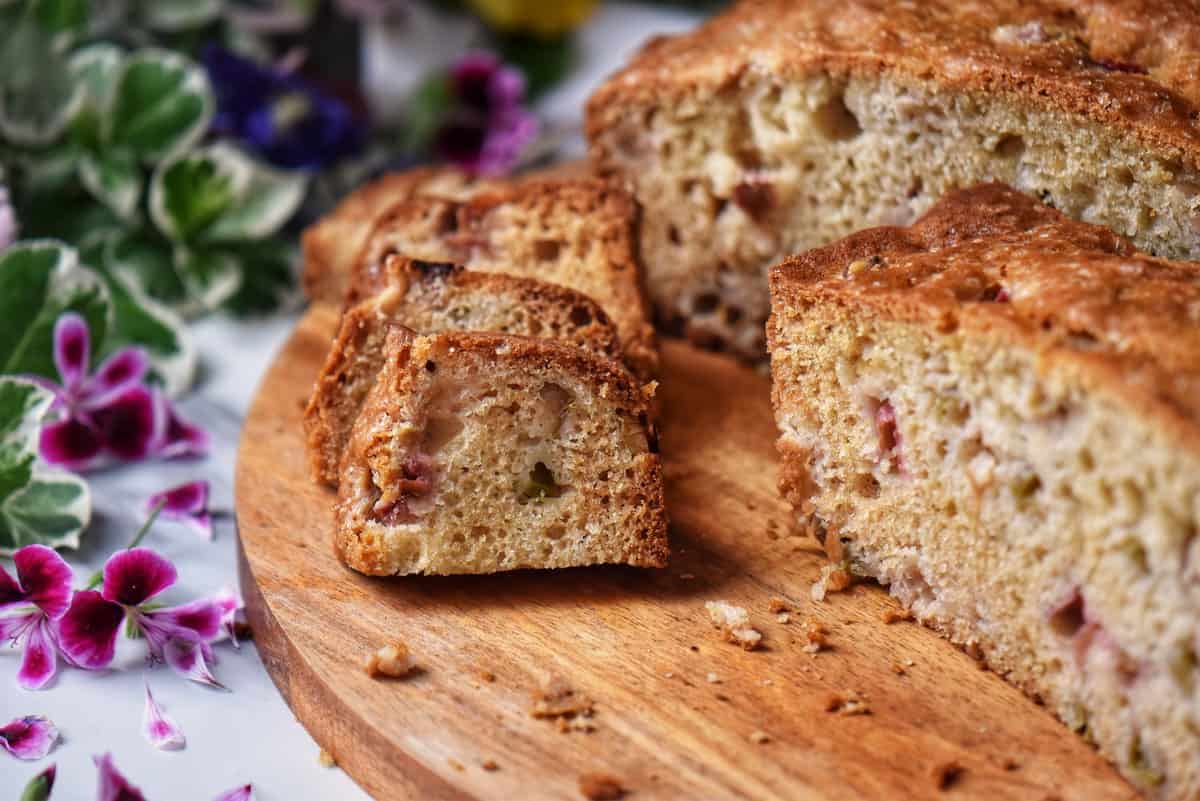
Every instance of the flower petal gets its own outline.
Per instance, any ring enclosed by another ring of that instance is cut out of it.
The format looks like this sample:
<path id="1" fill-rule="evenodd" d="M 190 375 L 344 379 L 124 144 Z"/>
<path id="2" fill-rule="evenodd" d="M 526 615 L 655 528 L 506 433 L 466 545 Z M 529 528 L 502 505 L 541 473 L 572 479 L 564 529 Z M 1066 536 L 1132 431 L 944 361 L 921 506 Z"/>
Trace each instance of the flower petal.
<path id="1" fill-rule="evenodd" d="M 0 616 L 0 642 L 9 641 L 15 646 L 22 637 L 28 628 L 37 624 L 43 617 L 41 612 L 35 609 L 27 613 L 5 616 Z"/>
<path id="2" fill-rule="evenodd" d="M 53 358 L 64 387 L 71 394 L 80 387 L 86 378 L 90 362 L 90 335 L 87 323 L 82 316 L 74 312 L 68 312 L 59 316 L 56 321 L 53 334 Z"/>
<path id="3" fill-rule="evenodd" d="M 62 652 L 74 665 L 88 669 L 106 668 L 113 661 L 116 640 L 126 612 L 119 604 L 106 600 L 98 591 L 86 590 L 75 593 L 70 609 L 59 623 L 59 639 Z"/>
<path id="4" fill-rule="evenodd" d="M 28 782 L 20 796 L 20 801 L 48 801 L 56 778 L 56 764 L 52 764 Z"/>
<path id="5" fill-rule="evenodd" d="M 70 605 L 73 573 L 70 567 L 56 551 L 39 543 L 20 548 L 13 557 L 20 584 L 30 601 L 36 605 L 51 619 L 61 618 Z M 0 586 L 0 595 L 4 590 Z"/>
<path id="6" fill-rule="evenodd" d="M 138 606 L 173 585 L 177 579 L 177 571 L 171 562 L 151 549 L 141 547 L 120 551 L 109 558 L 105 565 L 102 594 L 105 599 L 127 606 Z"/>
<path id="7" fill-rule="evenodd" d="M 166 459 L 206 455 L 210 446 L 210 438 L 208 433 L 201 428 L 184 420 L 171 403 L 163 399 L 166 410 L 166 425 L 163 443 L 159 454 Z"/>
<path id="8" fill-rule="evenodd" d="M 57 670 L 57 649 L 49 621 L 43 616 L 38 623 L 29 628 L 24 644 L 24 654 L 21 667 L 18 672 L 18 681 L 21 687 L 28 690 L 42 689 L 54 676 Z"/>
<path id="9" fill-rule="evenodd" d="M 60 421 L 43 426 L 39 436 L 39 450 L 42 457 L 48 463 L 74 470 L 82 470 L 92 467 L 98 462 L 104 445 L 101 433 L 85 422 L 71 416 Z"/>
<path id="10" fill-rule="evenodd" d="M 216 797 L 215 801 L 250 801 L 253 795 L 253 789 L 251 784 L 246 784 L 227 791 Z"/>
<path id="11" fill-rule="evenodd" d="M 19 604 L 23 604 L 28 602 L 25 593 L 15 579 L 0 564 L 0 609 Z"/>
<path id="12" fill-rule="evenodd" d="M 145 797 L 139 788 L 131 784 L 117 769 L 110 754 L 107 753 L 100 757 L 93 757 L 99 771 L 97 795 L 97 801 L 145 801 Z"/>
<path id="13" fill-rule="evenodd" d="M 195 641 L 176 639 L 170 639 L 163 648 L 164 659 L 171 668 L 190 680 L 220 689 L 226 689 L 214 677 L 208 667 L 203 652 L 202 643 Z"/>
<path id="14" fill-rule="evenodd" d="M 0 728 L 0 746 L 19 759 L 26 760 L 37 760 L 47 755 L 58 740 L 59 732 L 55 725 L 44 716 L 27 716 L 14 720 Z"/>
<path id="15" fill-rule="evenodd" d="M 171 488 L 155 494 L 148 499 L 145 506 L 148 513 L 161 506 L 161 515 L 166 518 L 181 521 L 208 539 L 212 538 L 211 518 L 207 510 L 210 487 L 208 481 L 194 481 Z"/>
<path id="16" fill-rule="evenodd" d="M 160 750 L 175 750 L 182 749 L 186 744 L 186 739 L 182 730 L 171 717 L 166 714 L 159 705 L 152 694 L 147 681 L 145 685 L 145 704 L 143 716 L 143 734 L 153 747 Z"/>
<path id="17" fill-rule="evenodd" d="M 148 388 L 136 386 L 127 389 L 112 397 L 107 405 L 90 410 L 90 417 L 99 433 L 106 450 L 123 461 L 139 461 L 150 456 L 161 439 L 167 422 L 162 409 Z"/>
<path id="18" fill-rule="evenodd" d="M 112 399 L 126 390 L 141 385 L 149 369 L 149 360 L 145 352 L 138 347 L 126 347 L 113 354 L 104 361 L 88 381 L 84 389 L 86 395 L 85 404 L 88 408 L 95 408 L 107 405 Z"/>
<path id="19" fill-rule="evenodd" d="M 163 635 L 162 640 L 174 638 L 202 640 L 206 641 L 214 639 L 220 632 L 221 612 L 219 608 L 212 600 L 200 599 L 182 605 L 145 612 L 139 612 L 139 617 L 148 635 L 152 629 Z"/>
<path id="20" fill-rule="evenodd" d="M 221 614 L 221 628 L 224 634 L 228 637 L 235 648 L 241 648 L 236 634 L 238 613 L 244 608 L 244 603 L 237 592 L 229 588 L 223 588 L 214 595 L 213 600 Z"/>

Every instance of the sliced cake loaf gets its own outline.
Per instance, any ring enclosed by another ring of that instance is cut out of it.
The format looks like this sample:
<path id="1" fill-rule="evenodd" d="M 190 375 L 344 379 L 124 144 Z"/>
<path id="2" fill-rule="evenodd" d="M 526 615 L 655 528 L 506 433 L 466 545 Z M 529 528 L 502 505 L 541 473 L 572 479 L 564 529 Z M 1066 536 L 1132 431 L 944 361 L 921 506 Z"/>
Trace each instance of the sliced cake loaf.
<path id="1" fill-rule="evenodd" d="M 601 308 L 589 298 L 570 289 L 530 279 L 501 274 L 471 272 L 453 264 L 424 262 L 393 257 L 398 263 L 392 266 L 395 279 L 387 288 L 346 311 L 305 413 L 305 425 L 314 478 L 332 485 L 338 484 L 338 467 L 350 430 L 383 362 L 383 344 L 389 330 L 398 324 L 424 334 L 451 330 L 488 331 L 553 339 L 580 347 L 602 357 L 620 360 L 621 354 L 617 332 Z"/>
<path id="2" fill-rule="evenodd" d="M 752 356 L 761 355 L 763 323 L 768 311 L 766 269 L 779 258 L 874 225 L 906 225 L 947 191 L 985 180 L 1003 180 L 1077 218 L 1111 227 L 1148 252 L 1167 258 L 1200 259 L 1200 4 L 1173 0 L 928 0 L 906 3 L 867 0 L 744 0 L 690 34 L 654 40 L 591 97 L 586 115 L 591 154 L 602 172 L 618 175 L 632 187 L 643 209 L 641 248 L 649 292 L 661 319 L 690 338 Z"/>
<path id="3" fill-rule="evenodd" d="M 554 568 L 602 563 L 664 566 L 668 556 L 661 467 L 642 392 L 618 363 L 554 341 L 500 334 L 451 332 L 422 337 L 395 327 L 385 342 L 385 363 L 356 422 L 343 462 L 336 509 L 335 550 L 348 567 L 374 575 L 484 573 L 525 568 Z"/>
<path id="4" fill-rule="evenodd" d="M 949 195 L 912 227 L 868 230 L 785 262 L 772 271 L 769 334 L 783 491 L 822 540 L 829 555 L 852 573 L 877 579 L 918 616 L 1045 703 L 1071 727 L 1085 734 L 1129 779 L 1151 797 L 1179 801 L 1200 798 L 1200 440 L 1200 265 L 1150 259 L 1107 230 L 1070 220 L 1010 189 L 992 185 Z"/>
<path id="5" fill-rule="evenodd" d="M 351 303 L 370 296 L 393 280 L 389 269 L 394 255 L 459 263 L 471 270 L 526 276 L 565 286 L 590 296 L 603 307 L 618 329 L 628 367 L 645 380 L 657 374 L 657 351 L 636 250 L 637 207 L 626 192 L 594 177 L 526 180 L 488 190 L 463 201 L 423 195 L 392 206 L 377 222 L 356 262 L 348 298 Z"/>
<path id="6" fill-rule="evenodd" d="M 407 171 L 387 174 L 362 186 L 344 198 L 334 210 L 305 230 L 302 236 L 303 266 L 302 280 L 305 293 L 311 300 L 341 306 L 349 285 L 353 261 L 361 250 L 376 220 L 392 205 L 417 195 L 431 195 L 450 198 L 463 198 L 487 185 L 464 172 L 453 168 L 418 168 Z"/>

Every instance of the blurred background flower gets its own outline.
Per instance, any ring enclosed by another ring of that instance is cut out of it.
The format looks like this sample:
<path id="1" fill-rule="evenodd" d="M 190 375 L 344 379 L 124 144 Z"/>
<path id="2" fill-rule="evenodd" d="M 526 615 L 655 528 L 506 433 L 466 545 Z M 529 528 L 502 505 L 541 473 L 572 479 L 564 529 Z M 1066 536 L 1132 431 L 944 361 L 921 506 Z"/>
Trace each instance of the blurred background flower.
<path id="1" fill-rule="evenodd" d="M 466 55 L 453 66 L 449 75 L 449 103 L 434 137 L 434 150 L 441 158 L 471 172 L 482 175 L 499 175 L 508 172 L 516 162 L 524 148 L 537 136 L 538 119 L 524 107 L 525 81 L 520 72 L 504 64 L 492 53 L 476 52 Z"/>
<path id="2" fill-rule="evenodd" d="M 6 185 L 0 184 L 0 251 L 4 250 L 17 240 L 17 223 L 15 213 L 10 201 Z"/>

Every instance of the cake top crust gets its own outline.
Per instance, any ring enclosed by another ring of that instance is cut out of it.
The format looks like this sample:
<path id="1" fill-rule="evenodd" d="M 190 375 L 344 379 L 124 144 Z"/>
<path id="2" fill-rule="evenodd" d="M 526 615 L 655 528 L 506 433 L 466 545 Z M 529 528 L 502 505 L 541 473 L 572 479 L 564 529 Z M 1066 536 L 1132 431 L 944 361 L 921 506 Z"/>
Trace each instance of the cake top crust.
<path id="1" fill-rule="evenodd" d="M 1103 228 L 1077 222 L 1002 184 L 984 184 L 948 195 L 910 227 L 870 229 L 785 261 L 771 272 L 773 313 L 829 302 L 853 306 L 878 316 L 928 325 L 941 332 L 966 331 L 986 333 L 1022 343 L 1045 358 L 1065 360 L 1149 412 L 1170 419 L 1200 448 L 1200 264 L 1156 259 L 1136 252 L 1128 241 Z"/>
<path id="2" fill-rule="evenodd" d="M 1194 166 L 1200 163 L 1200 2 L 1183 0 L 743 0 L 688 34 L 652 39 L 629 64 L 601 87 L 589 102 L 589 129 L 595 131 L 608 110 L 625 102 L 669 103 L 688 92 L 714 93 L 738 83 L 746 73 L 789 79 L 820 71 L 838 74 L 896 72 L 915 80 L 930 80 L 950 88 L 1015 94 L 1031 104 L 1049 106 L 1123 128 L 1149 144 L 1168 149 Z"/>

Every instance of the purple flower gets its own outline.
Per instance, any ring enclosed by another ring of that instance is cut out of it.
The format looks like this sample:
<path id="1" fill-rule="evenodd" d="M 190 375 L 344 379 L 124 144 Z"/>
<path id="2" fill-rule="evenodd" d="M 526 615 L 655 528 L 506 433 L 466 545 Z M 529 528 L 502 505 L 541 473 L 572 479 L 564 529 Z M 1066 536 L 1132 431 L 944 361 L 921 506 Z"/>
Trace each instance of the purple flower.
<path id="1" fill-rule="evenodd" d="M 497 175 L 507 173 L 515 163 L 524 147 L 537 136 L 538 119 L 522 106 L 526 83 L 520 72 L 501 63 L 495 55 L 485 52 L 474 52 L 466 55 L 452 67 L 450 77 L 454 103 L 435 136 L 434 145 L 436 152 L 444 159 L 466 170 L 483 175 Z"/>
<path id="2" fill-rule="evenodd" d="M 57 412 L 57 419 L 42 428 L 39 445 L 41 455 L 47 462 L 76 470 L 86 470 L 108 459 L 138 461 L 157 454 L 167 457 L 203 453 L 207 446 L 207 434 L 181 419 L 163 394 L 144 385 L 150 365 L 144 352 L 136 347 L 123 348 L 106 359 L 93 373 L 89 373 L 91 354 L 90 333 L 86 322 L 78 313 L 68 312 L 57 318 L 54 331 L 54 360 L 61 384 L 39 378 L 37 382 L 55 394 L 52 413 Z"/>
<path id="3" fill-rule="evenodd" d="M 289 72 L 261 65 L 216 45 L 209 45 L 203 52 L 203 61 L 217 97 L 218 109 L 212 125 L 216 132 L 245 142 L 270 162 L 288 168 L 318 168 L 359 150 L 363 142 L 363 127 L 345 104 Z"/>
<path id="4" fill-rule="evenodd" d="M 89 669 L 103 669 L 113 662 L 116 642 L 122 623 L 126 621 L 145 638 L 151 662 L 164 662 L 188 679 L 216 687 L 221 687 L 207 667 L 213 656 L 209 643 L 220 634 L 222 611 L 214 601 L 203 599 L 172 607 L 158 608 L 148 602 L 174 584 L 177 578 L 176 568 L 166 558 L 149 549 L 140 547 L 121 551 L 110 557 L 104 566 L 102 591 L 88 590 L 75 592 L 70 608 L 59 624 L 60 645 L 63 653 L 74 665 Z"/>
<path id="5" fill-rule="evenodd" d="M 173 487 L 152 495 L 145 504 L 146 511 L 150 512 L 157 508 L 161 508 L 160 514 L 165 518 L 180 521 L 210 541 L 213 534 L 211 516 L 208 509 L 209 485 L 208 481 L 195 481 Z"/>
<path id="6" fill-rule="evenodd" d="M 174 720 L 164 712 L 154 697 L 147 682 L 145 686 L 145 704 L 143 716 L 143 734 L 153 747 L 160 750 L 176 750 L 184 748 L 186 744 L 186 739 L 182 730 Z"/>
<path id="7" fill-rule="evenodd" d="M 237 638 L 237 629 L 239 621 L 239 614 L 244 608 L 244 604 L 240 596 L 233 589 L 223 588 L 215 594 L 212 600 L 217 606 L 221 614 L 221 630 L 228 637 L 235 649 L 240 649 L 240 644 Z"/>
<path id="8" fill-rule="evenodd" d="M 0 728 L 0 746 L 18 759 L 31 761 L 41 759 L 47 755 L 59 738 L 58 729 L 50 720 L 42 716 L 27 716 L 14 720 Z"/>
<path id="9" fill-rule="evenodd" d="M 18 228 L 14 209 L 11 204 L 7 187 L 0 183 L 0 252 L 12 245 L 17 240 Z"/>
<path id="10" fill-rule="evenodd" d="M 232 789 L 218 796 L 214 801 L 250 801 L 253 793 L 253 789 L 251 784 L 245 784 Z"/>
<path id="11" fill-rule="evenodd" d="M 26 689 L 41 689 L 52 679 L 57 670 L 57 641 L 55 625 L 67 612 L 71 597 L 72 570 L 62 558 L 49 547 L 34 544 L 22 547 L 13 556 L 17 575 L 15 580 L 0 566 L 0 640 L 9 640 L 15 646 L 23 644 L 24 654 L 18 677 L 19 684 Z"/>

